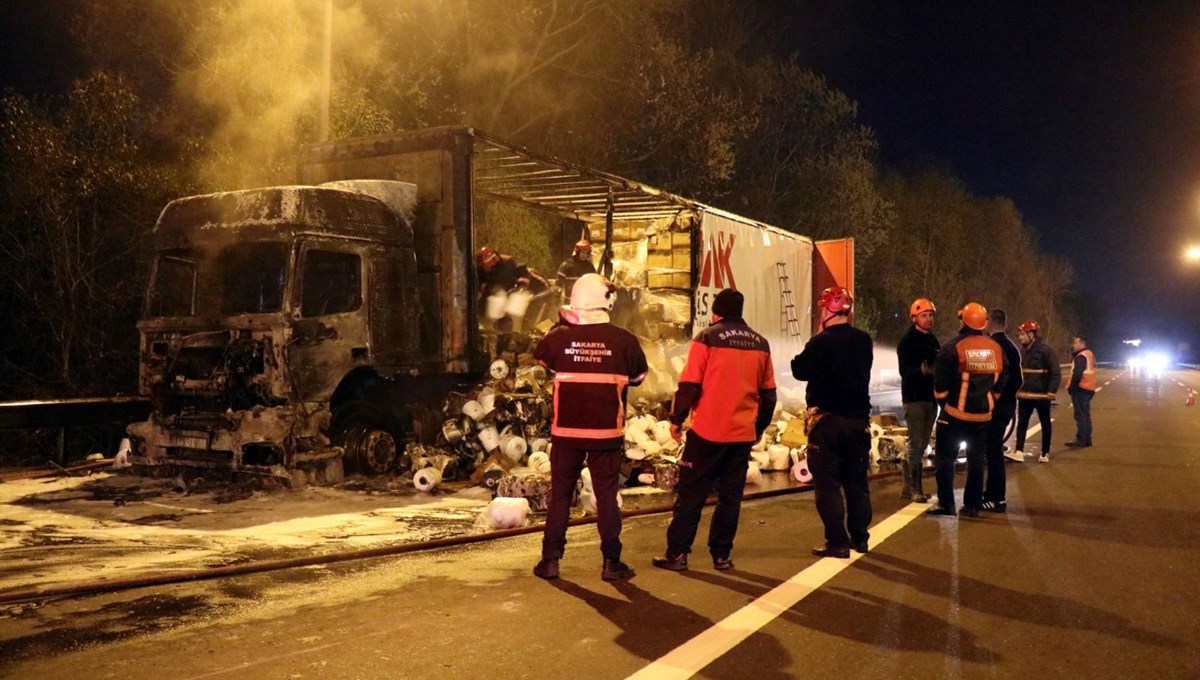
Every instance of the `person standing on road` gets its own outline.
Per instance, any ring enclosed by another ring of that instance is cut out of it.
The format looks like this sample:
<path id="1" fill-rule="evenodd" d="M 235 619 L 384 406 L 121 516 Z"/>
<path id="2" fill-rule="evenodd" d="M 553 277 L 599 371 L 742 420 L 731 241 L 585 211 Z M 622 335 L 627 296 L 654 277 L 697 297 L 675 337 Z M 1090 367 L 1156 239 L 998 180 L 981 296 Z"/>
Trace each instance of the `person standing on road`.
<path id="1" fill-rule="evenodd" d="M 1073 340 L 1073 360 L 1072 373 L 1068 389 L 1072 402 L 1076 427 L 1075 439 L 1064 444 L 1072 448 L 1083 448 L 1092 446 L 1092 427 L 1090 406 L 1097 387 L 1096 376 L 1096 360 L 1094 354 L 1088 347 L 1087 338 L 1078 334 Z"/>
<path id="2" fill-rule="evenodd" d="M 819 557 L 849 558 L 851 548 L 861 553 L 867 553 L 872 509 L 868 485 L 871 438 L 869 428 L 870 409 L 869 386 L 873 355 L 873 341 L 869 335 L 851 324 L 853 297 L 844 287 L 830 287 L 821 292 L 818 302 L 821 330 L 791 362 L 792 375 L 798 380 L 806 381 L 806 428 L 808 436 L 807 458 L 813 478 L 815 502 L 824 526 L 825 543 L 810 552 Z"/>
<path id="3" fill-rule="evenodd" d="M 992 418 L 989 422 L 986 445 L 986 479 L 981 509 L 999 513 L 1006 512 L 1006 476 L 1004 450 L 1004 440 L 1015 415 L 1017 404 L 1017 394 L 1022 385 L 1022 374 L 1014 369 L 1021 364 L 1021 352 L 1006 334 L 1007 316 L 1003 309 L 994 309 L 989 311 L 986 332 L 1002 350 L 1004 365 L 1009 368 L 1003 387 L 994 404 Z"/>
<path id="4" fill-rule="evenodd" d="M 929 499 L 923 491 L 922 476 L 923 458 L 929 443 L 938 408 L 934 397 L 933 378 L 934 361 L 940 349 L 940 343 L 932 332 L 936 311 L 934 304 L 926 298 L 919 298 L 910 305 L 910 317 L 912 326 L 897 346 L 898 364 L 901 381 L 902 402 L 908 433 L 908 456 L 902 464 L 904 477 L 901 498 L 923 503 Z"/>
<path id="5" fill-rule="evenodd" d="M 634 570 L 621 561 L 621 514 L 617 501 L 620 468 L 624 457 L 624 420 L 628 386 L 641 384 L 648 371 L 647 360 L 636 336 L 608 322 L 614 299 L 614 286 L 598 274 L 586 274 L 574 284 L 569 305 L 560 310 L 561 321 L 535 347 L 534 358 L 554 374 L 551 464 L 551 492 L 543 536 L 542 558 L 532 571 L 543 579 L 559 578 L 559 561 L 564 553 L 571 501 L 585 462 L 591 473 L 597 509 L 597 522 L 603 558 L 602 579 L 609 581 L 634 577 Z"/>
<path id="6" fill-rule="evenodd" d="M 967 454 L 967 479 L 964 492 L 962 514 L 978 518 L 983 499 L 983 479 L 987 434 L 994 401 L 1005 380 L 1004 350 L 984 334 L 989 313 L 980 303 L 970 302 L 957 313 L 962 325 L 958 336 L 942 347 L 936 360 L 934 378 L 935 395 L 941 407 L 937 422 L 935 453 L 938 503 L 926 512 L 930 515 L 955 515 L 954 478 L 956 461 L 961 447 L 965 445 Z"/>
<path id="7" fill-rule="evenodd" d="M 743 318 L 744 295 L 727 288 L 716 295 L 712 306 L 713 324 L 699 333 L 692 342 L 673 403 L 670 419 L 672 436 L 679 442 L 684 421 L 691 413 L 692 423 L 681 459 L 673 516 L 667 531 L 667 549 L 664 557 L 653 557 L 653 566 L 674 571 L 685 571 L 705 501 L 715 484 L 718 500 L 709 528 L 708 547 L 716 570 L 732 569 L 731 553 L 737 529 L 751 446 L 758 441 L 770 423 L 776 403 L 776 386 L 768 341 L 748 326 Z"/>
<path id="8" fill-rule="evenodd" d="M 1061 370 L 1054 350 L 1040 338 L 1040 325 L 1032 319 L 1020 324 L 1018 339 L 1024 349 L 1021 362 L 1022 388 L 1017 394 L 1018 402 L 1015 449 L 1013 453 L 1004 455 L 1018 462 L 1025 462 L 1024 446 L 1031 414 L 1036 411 L 1041 428 L 1041 449 L 1040 462 L 1048 464 L 1052 437 L 1052 422 L 1050 416 L 1050 407 L 1061 384 Z"/>

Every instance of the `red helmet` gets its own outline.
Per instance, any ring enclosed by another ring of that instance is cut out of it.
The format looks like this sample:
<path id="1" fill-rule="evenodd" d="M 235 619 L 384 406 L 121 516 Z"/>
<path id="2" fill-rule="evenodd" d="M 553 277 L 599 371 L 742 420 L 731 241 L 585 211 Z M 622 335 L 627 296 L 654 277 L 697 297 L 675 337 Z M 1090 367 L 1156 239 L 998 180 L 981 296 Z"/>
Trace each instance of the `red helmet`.
<path id="1" fill-rule="evenodd" d="M 839 286 L 834 286 L 825 289 L 821 292 L 818 301 L 818 306 L 824 308 L 836 314 L 846 314 L 850 312 L 853 306 L 853 295 L 846 289 Z"/>
<path id="2" fill-rule="evenodd" d="M 478 265 L 485 269 L 489 269 L 499 261 L 499 257 L 493 249 L 487 246 L 483 246 L 477 253 L 476 258 Z"/>
<path id="3" fill-rule="evenodd" d="M 1018 327 L 1020 332 L 1040 332 L 1040 326 L 1035 320 L 1029 320 L 1024 322 Z"/>
<path id="4" fill-rule="evenodd" d="M 988 310 L 980 304 L 975 302 L 968 302 L 958 313 L 958 318 L 969 328 L 976 330 L 982 330 L 987 326 Z"/>
<path id="5" fill-rule="evenodd" d="M 936 312 L 936 308 L 933 302 L 926 298 L 917 298 L 910 306 L 910 318 L 914 317 L 926 311 Z"/>

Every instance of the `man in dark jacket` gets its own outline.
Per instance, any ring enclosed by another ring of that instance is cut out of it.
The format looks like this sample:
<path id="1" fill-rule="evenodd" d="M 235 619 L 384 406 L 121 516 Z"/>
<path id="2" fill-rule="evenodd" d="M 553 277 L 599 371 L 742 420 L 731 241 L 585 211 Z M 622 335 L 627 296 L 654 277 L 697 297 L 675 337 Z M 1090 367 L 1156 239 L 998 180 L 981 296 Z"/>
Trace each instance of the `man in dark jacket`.
<path id="1" fill-rule="evenodd" d="M 1033 319 L 1020 324 L 1018 340 L 1024 348 L 1021 364 L 1023 383 L 1021 389 L 1017 394 L 1018 404 L 1015 451 L 1008 457 L 1022 463 L 1025 458 L 1024 447 L 1031 415 L 1036 410 L 1041 428 L 1041 462 L 1049 462 L 1052 436 L 1052 424 L 1050 416 L 1050 407 L 1061 384 L 1061 371 L 1055 352 L 1040 337 L 1040 325 Z"/>
<path id="2" fill-rule="evenodd" d="M 607 581 L 631 578 L 635 571 L 621 561 L 621 515 L 617 500 L 624 445 L 624 420 L 628 387 L 642 383 L 648 370 L 646 357 L 636 336 L 608 322 L 613 300 L 613 285 L 596 273 L 582 276 L 573 287 L 570 305 L 561 309 L 561 323 L 544 336 L 535 348 L 534 356 L 542 366 L 554 372 L 554 410 L 551 429 L 551 492 L 543 536 L 542 559 L 534 568 L 534 574 L 545 579 L 559 578 L 559 561 L 564 553 L 570 504 L 585 461 L 592 476 L 603 559 L 602 578 Z"/>
<path id="3" fill-rule="evenodd" d="M 1087 338 L 1078 334 L 1072 341 L 1073 356 L 1072 373 L 1068 389 L 1072 402 L 1077 432 L 1074 440 L 1065 443 L 1069 448 L 1082 448 L 1092 446 L 1092 427 L 1090 407 L 1091 401 L 1097 389 L 1096 370 L 1096 358 L 1088 346 Z"/>
<path id="4" fill-rule="evenodd" d="M 926 512 L 930 515 L 955 515 L 954 478 L 955 465 L 960 449 L 965 445 L 967 457 L 967 479 L 964 491 L 962 514 L 978 518 L 983 499 L 983 482 L 987 434 L 995 396 L 1002 390 L 1006 376 L 1003 351 L 997 343 L 984 335 L 988 314 L 986 307 L 971 301 L 958 312 L 962 325 L 959 335 L 942 347 L 935 362 L 934 387 L 941 409 L 937 422 L 935 454 L 938 504 Z"/>
<path id="5" fill-rule="evenodd" d="M 654 566 L 674 571 L 685 571 L 704 503 L 715 484 L 718 498 L 709 529 L 708 546 L 716 570 L 726 570 L 734 567 L 730 557 L 737 529 L 751 446 L 757 442 L 771 420 L 776 402 L 776 386 L 768 341 L 748 326 L 743 318 L 744 296 L 738 291 L 726 289 L 717 294 L 712 305 L 713 324 L 699 333 L 691 343 L 688 359 L 681 375 L 670 418 L 672 437 L 681 440 L 680 428 L 691 413 L 692 424 L 680 462 L 673 517 L 667 531 L 666 556 L 653 558 Z"/>
<path id="6" fill-rule="evenodd" d="M 1022 384 L 1022 375 L 1013 368 L 1021 365 L 1021 353 L 1006 333 L 1007 315 L 1002 309 L 992 309 L 988 316 L 987 334 L 1002 348 L 1005 367 L 1010 367 L 1002 389 L 995 401 L 992 418 L 989 422 L 986 446 L 986 480 L 981 509 L 993 512 L 1006 512 L 1006 476 L 1004 450 L 1004 441 L 1017 407 L 1017 394 Z"/>
<path id="7" fill-rule="evenodd" d="M 564 296 L 568 295 L 574 284 L 583 275 L 591 273 L 598 273 L 591 260 L 592 246 L 589 240 L 582 239 L 575 244 L 572 254 L 561 263 L 556 275 L 556 283 L 563 292 Z"/>
<path id="8" fill-rule="evenodd" d="M 815 503 L 824 526 L 825 543 L 811 550 L 818 557 L 850 558 L 850 547 L 861 553 L 867 553 L 872 510 L 867 479 L 870 457 L 870 374 L 873 361 L 873 342 L 870 336 L 849 323 L 854 297 L 842 287 L 830 287 L 821 292 L 818 302 L 821 330 L 791 362 L 792 375 L 798 380 L 806 381 L 806 427 L 809 439 L 807 457 L 813 480 Z"/>
<path id="9" fill-rule="evenodd" d="M 938 408 L 934 397 L 933 365 L 941 345 L 932 332 L 936 310 L 934 304 L 926 298 L 919 298 L 910 305 L 910 317 L 913 325 L 897 345 L 898 365 L 901 381 L 902 402 L 908 434 L 908 455 L 904 463 L 904 480 L 900 497 L 926 503 L 928 496 L 923 492 L 922 475 L 922 462 L 930 439 Z"/>

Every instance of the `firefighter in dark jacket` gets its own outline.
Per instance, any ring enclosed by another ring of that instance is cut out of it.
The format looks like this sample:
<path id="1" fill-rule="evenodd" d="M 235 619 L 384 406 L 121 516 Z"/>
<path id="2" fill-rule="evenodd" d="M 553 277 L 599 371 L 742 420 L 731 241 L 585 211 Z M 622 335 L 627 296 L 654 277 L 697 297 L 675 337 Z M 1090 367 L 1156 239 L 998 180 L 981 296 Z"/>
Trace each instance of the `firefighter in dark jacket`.
<path id="1" fill-rule="evenodd" d="M 1002 309 L 991 309 L 988 316 L 987 334 L 1001 347 L 1005 366 L 1009 368 L 1002 390 L 995 401 L 992 418 L 989 422 L 986 446 L 986 479 L 981 509 L 993 512 L 1006 512 L 1006 479 L 1004 442 L 1017 408 L 1017 394 L 1023 384 L 1021 374 L 1014 369 L 1021 364 L 1021 352 L 1006 333 L 1007 325 L 1007 315 Z"/>
<path id="2" fill-rule="evenodd" d="M 869 389 L 874 343 L 869 335 L 851 325 L 849 316 L 853 305 L 852 294 L 840 286 L 823 290 L 818 300 L 821 330 L 791 362 L 792 375 L 798 380 L 806 381 L 806 427 L 809 439 L 807 457 L 813 479 L 815 504 L 824 526 L 825 544 L 811 549 L 819 557 L 849 558 L 851 548 L 861 553 L 867 552 L 872 510 L 868 485 L 871 440 L 869 429 L 870 404 Z"/>
<path id="3" fill-rule="evenodd" d="M 1078 334 L 1072 340 L 1073 358 L 1071 379 L 1068 385 L 1068 392 L 1071 396 L 1076 428 L 1076 435 L 1074 440 L 1066 442 L 1066 446 L 1072 448 L 1083 448 L 1092 446 L 1091 401 L 1097 389 L 1096 370 L 1096 359 L 1094 353 L 1088 347 L 1087 338 Z"/>
<path id="4" fill-rule="evenodd" d="M 768 341 L 748 326 L 743 318 L 744 296 L 739 292 L 728 288 L 717 294 L 712 305 L 713 324 L 693 338 L 670 415 L 672 437 L 681 439 L 680 429 L 690 413 L 693 421 L 681 459 L 673 516 L 667 531 L 666 556 L 653 558 L 654 566 L 674 571 L 685 571 L 705 501 L 715 484 L 718 499 L 708 534 L 708 547 L 715 569 L 724 571 L 734 567 L 730 556 L 737 529 L 751 446 L 758 441 L 771 420 L 776 402 L 776 386 Z"/>
<path id="5" fill-rule="evenodd" d="M 1015 450 L 1010 458 L 1019 462 L 1025 461 L 1024 447 L 1031 415 L 1036 411 L 1041 428 L 1041 462 L 1048 462 L 1051 449 L 1052 427 L 1050 407 L 1061 384 L 1061 371 L 1055 352 L 1040 337 L 1040 325 L 1033 319 L 1020 324 L 1018 340 L 1024 348 L 1021 365 L 1023 384 L 1017 395 L 1018 403 Z"/>
<path id="6" fill-rule="evenodd" d="M 582 239 L 575 244 L 572 254 L 561 263 L 556 274 L 556 283 L 565 295 L 573 288 L 575 282 L 585 274 L 598 273 L 591 260 L 592 244 L 586 239 Z"/>
<path id="7" fill-rule="evenodd" d="M 624 424 L 628 386 L 641 384 L 648 371 L 646 357 L 636 336 L 608 322 L 615 295 L 611 283 L 596 273 L 582 276 L 573 287 L 570 304 L 560 310 L 561 321 L 535 346 L 534 357 L 554 374 L 551 464 L 551 494 L 543 535 L 542 558 L 534 569 L 534 574 L 545 579 L 559 578 L 559 561 L 564 553 L 571 500 L 585 463 L 591 472 L 603 558 L 602 579 L 611 581 L 633 577 L 635 571 L 621 561 L 621 515 L 617 500 L 620 468 L 624 457 Z"/>
<path id="8" fill-rule="evenodd" d="M 908 457 L 903 463 L 904 482 L 900 497 L 926 503 L 929 497 L 923 492 L 922 464 L 937 414 L 937 407 L 933 387 L 933 366 L 941 344 L 932 332 L 936 308 L 931 300 L 919 298 L 910 305 L 910 317 L 913 325 L 897 345 L 898 367 L 901 378 L 902 401 L 908 434 Z"/>
<path id="9" fill-rule="evenodd" d="M 934 388 L 942 410 L 937 421 L 935 455 L 938 503 L 926 512 L 931 515 L 955 515 L 954 478 L 956 460 L 961 446 L 965 445 L 967 454 L 967 479 L 964 492 L 962 514 L 978 518 L 983 499 L 983 482 L 987 433 L 994 401 L 1003 388 L 1007 374 L 1002 347 L 983 334 L 989 313 L 980 303 L 970 302 L 958 312 L 962 325 L 959 335 L 942 347 L 935 363 Z"/>

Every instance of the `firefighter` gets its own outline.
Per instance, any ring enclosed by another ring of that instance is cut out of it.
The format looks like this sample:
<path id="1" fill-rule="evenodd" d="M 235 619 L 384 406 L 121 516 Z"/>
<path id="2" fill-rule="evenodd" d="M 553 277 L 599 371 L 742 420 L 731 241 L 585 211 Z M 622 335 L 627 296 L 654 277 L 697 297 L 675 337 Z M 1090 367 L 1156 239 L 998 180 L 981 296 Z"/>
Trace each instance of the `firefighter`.
<path id="1" fill-rule="evenodd" d="M 1010 367 L 1008 377 L 993 407 L 993 415 L 988 427 L 986 446 L 986 479 L 981 509 L 992 512 L 1006 512 L 1006 479 L 1004 442 L 1017 408 L 1017 395 L 1022 385 L 1022 375 L 1014 369 L 1021 364 L 1021 352 L 1006 334 L 1007 324 L 1007 315 L 1003 310 L 994 308 L 989 312 L 986 333 L 1002 348 L 1005 367 Z"/>
<path id="2" fill-rule="evenodd" d="M 937 408 L 933 387 L 933 366 L 941 344 L 932 332 L 936 311 L 934 303 L 926 298 L 919 298 L 910 305 L 910 316 L 912 326 L 897 346 L 898 366 L 901 377 L 901 391 L 905 420 L 908 430 L 908 457 L 903 463 L 904 478 L 901 498 L 923 503 L 929 499 L 923 491 L 922 476 L 922 463 L 937 414 Z"/>
<path id="3" fill-rule="evenodd" d="M 573 287 L 569 306 L 560 309 L 561 322 L 549 331 L 536 346 L 533 357 L 543 366 L 554 372 L 554 405 L 551 432 L 551 493 L 543 535 L 542 558 L 532 571 L 541 579 L 559 578 L 559 562 L 564 552 L 571 500 L 585 463 L 591 472 L 603 559 L 601 575 L 606 582 L 634 577 L 634 570 L 621 561 L 621 513 L 618 505 L 619 473 L 624 456 L 624 420 L 628 387 L 642 383 L 648 371 L 646 357 L 635 335 L 610 323 L 609 315 L 615 298 L 613 285 L 596 273 L 582 276 Z"/>
<path id="4" fill-rule="evenodd" d="M 1072 341 L 1073 357 L 1072 373 L 1068 389 L 1072 402 L 1076 427 L 1076 435 L 1074 440 L 1066 442 L 1066 446 L 1072 448 L 1083 448 L 1092 446 L 1092 429 L 1090 405 L 1097 387 L 1096 376 L 1096 360 L 1094 354 L 1088 347 L 1087 338 L 1078 334 Z"/>
<path id="5" fill-rule="evenodd" d="M 1050 415 L 1050 407 L 1061 384 L 1061 370 L 1054 350 L 1040 338 L 1040 326 L 1036 320 L 1028 320 L 1020 325 L 1018 339 L 1024 349 L 1022 353 L 1021 370 L 1023 381 L 1021 389 L 1017 392 L 1018 404 L 1015 450 L 1012 454 L 1004 454 L 1011 459 L 1020 462 L 1025 460 L 1024 446 L 1031 415 L 1036 411 L 1041 428 L 1041 450 L 1039 462 L 1048 463 L 1052 437 L 1052 423 Z"/>
<path id="6" fill-rule="evenodd" d="M 575 282 L 582 276 L 590 273 L 594 275 L 597 271 L 591 260 L 592 246 L 589 240 L 585 238 L 580 240 L 575 244 L 571 255 L 561 263 L 556 275 L 556 282 L 558 286 L 565 294 L 572 289 Z"/>
<path id="7" fill-rule="evenodd" d="M 519 332 L 526 315 L 536 323 L 545 309 L 545 295 L 550 289 L 549 283 L 537 272 L 510 256 L 497 253 L 493 248 L 484 245 L 476 254 L 479 285 L 479 308 L 487 319 L 487 314 L 496 314 L 489 319 L 497 322 L 507 314 L 512 332 Z M 497 310 L 488 310 L 488 297 L 496 294 L 504 311 L 496 315 Z"/>
<path id="8" fill-rule="evenodd" d="M 679 442 L 681 427 L 690 414 L 693 422 L 681 459 L 673 516 L 667 531 L 667 550 L 664 557 L 653 557 L 654 567 L 685 572 L 705 501 L 715 484 L 718 498 L 709 529 L 708 546 L 715 569 L 723 571 L 734 567 L 730 557 L 737 529 L 751 446 L 758 441 L 771 421 L 776 402 L 776 385 L 768 340 L 749 327 L 743 319 L 744 296 L 738 291 L 726 288 L 716 295 L 712 307 L 713 324 L 699 333 L 692 342 L 670 415 L 671 435 Z"/>
<path id="9" fill-rule="evenodd" d="M 821 557 L 849 558 L 851 548 L 861 553 L 867 552 L 872 510 L 868 485 L 871 440 L 869 429 L 870 404 L 869 389 L 874 343 L 869 335 L 850 324 L 854 297 L 843 287 L 832 287 L 824 289 L 818 299 L 821 332 L 814 336 L 791 362 L 792 375 L 798 380 L 806 381 L 806 428 L 809 440 L 806 456 L 813 476 L 815 503 L 824 526 L 825 544 L 812 549 L 812 554 Z"/>
<path id="10" fill-rule="evenodd" d="M 935 361 L 934 378 L 935 395 L 941 408 L 937 421 L 935 453 L 938 503 L 925 513 L 931 515 L 955 515 L 954 479 L 955 465 L 961 447 L 965 445 L 967 456 L 967 479 L 964 491 L 962 515 L 978 518 L 983 499 L 983 480 L 987 433 L 994 401 L 1003 388 L 1007 375 L 1002 348 L 984 334 L 988 317 L 987 309 L 977 302 L 970 302 L 957 313 L 962 323 L 959 335 L 942 347 Z"/>

